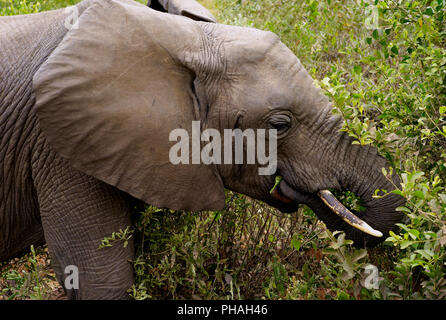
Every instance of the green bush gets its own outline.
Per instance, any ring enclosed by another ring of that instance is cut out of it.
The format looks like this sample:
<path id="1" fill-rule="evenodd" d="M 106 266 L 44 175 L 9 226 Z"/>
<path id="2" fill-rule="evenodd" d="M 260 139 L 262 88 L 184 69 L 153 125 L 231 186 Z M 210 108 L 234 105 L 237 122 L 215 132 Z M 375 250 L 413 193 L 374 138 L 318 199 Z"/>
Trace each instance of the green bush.
<path id="1" fill-rule="evenodd" d="M 313 224 L 313 214 L 302 209 L 301 215 L 283 215 L 259 202 L 250 200 L 241 195 L 227 192 L 227 208 L 223 211 L 198 213 L 163 210 L 152 207 L 146 208 L 144 212 L 137 214 L 135 241 L 138 248 L 135 262 L 136 284 L 132 289 L 132 296 L 137 299 L 151 298 L 230 299 L 274 297 L 286 294 L 287 286 L 290 281 L 289 274 L 300 272 L 298 267 L 314 262 L 314 257 L 304 258 L 299 257 L 301 251 L 318 247 L 317 235 L 324 231 L 320 224 Z"/>
<path id="2" fill-rule="evenodd" d="M 35 13 L 43 11 L 61 8 L 72 5 L 80 1 L 77 0 L 43 0 L 39 1 L 17 0 L 0 0 L 0 15 L 4 16 L 7 15 L 14 15 Z"/>

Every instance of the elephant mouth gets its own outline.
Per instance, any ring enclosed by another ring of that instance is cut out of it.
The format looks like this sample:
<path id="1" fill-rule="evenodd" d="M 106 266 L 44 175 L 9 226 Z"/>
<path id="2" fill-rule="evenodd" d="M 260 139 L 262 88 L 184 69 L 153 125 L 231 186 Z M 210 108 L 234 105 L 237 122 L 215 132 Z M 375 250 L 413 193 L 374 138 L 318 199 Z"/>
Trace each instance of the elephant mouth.
<path id="1" fill-rule="evenodd" d="M 316 201 L 322 202 L 329 210 L 331 212 L 353 227 L 365 233 L 378 238 L 383 236 L 382 232 L 374 229 L 368 224 L 353 213 L 347 208 L 328 190 L 320 190 L 315 193 L 305 193 L 294 190 L 285 180 L 282 180 L 274 190 L 272 190 L 271 195 L 275 200 L 288 206 L 295 203 L 309 204 Z"/>

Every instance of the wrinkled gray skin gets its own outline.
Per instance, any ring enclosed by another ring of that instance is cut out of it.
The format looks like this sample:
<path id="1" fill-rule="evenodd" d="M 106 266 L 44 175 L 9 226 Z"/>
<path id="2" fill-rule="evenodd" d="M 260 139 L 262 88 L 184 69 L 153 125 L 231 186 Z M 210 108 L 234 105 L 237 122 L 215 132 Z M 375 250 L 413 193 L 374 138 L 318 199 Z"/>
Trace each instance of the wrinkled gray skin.
<path id="1" fill-rule="evenodd" d="M 69 30 L 63 26 L 67 15 L 63 10 L 31 15 L 0 18 L 0 262 L 13 257 L 33 244 L 47 243 L 59 281 L 64 284 L 66 265 L 76 265 L 80 272 L 80 290 L 67 290 L 68 297 L 79 299 L 122 299 L 128 297 L 126 291 L 133 283 L 132 267 L 133 245 L 98 249 L 101 239 L 131 224 L 130 209 L 135 203 L 146 203 L 174 209 L 199 210 L 221 209 L 224 204 L 224 187 L 264 201 L 284 212 L 295 212 L 300 204 L 308 204 L 331 229 L 343 230 L 359 245 L 373 245 L 382 240 L 364 234 L 352 228 L 328 210 L 315 194 L 320 190 L 329 188 L 348 189 L 362 197 L 368 210 L 357 215 L 385 235 L 401 217 L 394 209 L 401 204 L 401 199 L 393 195 L 382 200 L 372 199 L 371 195 L 376 188 L 394 189 L 381 173 L 381 168 L 388 165 L 372 148 L 353 145 L 349 137 L 339 131 L 341 120 L 331 114 L 329 103 L 295 56 L 273 33 L 196 21 L 202 12 L 192 19 L 159 12 L 129 1 L 84 1 L 79 6 L 80 28 Z M 277 175 L 285 177 L 274 196 L 269 193 L 276 176 L 258 176 L 256 165 L 173 165 L 168 162 L 168 149 L 175 143 L 168 140 L 168 132 L 180 127 L 190 130 L 192 120 L 201 120 L 203 128 L 216 128 L 222 132 L 224 128 L 275 128 L 279 131 Z"/>

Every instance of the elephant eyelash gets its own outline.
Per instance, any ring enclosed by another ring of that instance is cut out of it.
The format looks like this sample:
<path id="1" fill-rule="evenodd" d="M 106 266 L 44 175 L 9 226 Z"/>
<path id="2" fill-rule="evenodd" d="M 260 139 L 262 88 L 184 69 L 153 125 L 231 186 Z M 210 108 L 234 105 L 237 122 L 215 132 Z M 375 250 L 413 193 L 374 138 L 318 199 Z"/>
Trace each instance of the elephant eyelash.
<path id="1" fill-rule="evenodd" d="M 290 127 L 290 123 L 272 123 L 271 125 L 272 129 L 276 129 L 279 132 L 281 132 L 289 129 Z"/>
<path id="2" fill-rule="evenodd" d="M 269 122 L 269 126 L 271 129 L 275 129 L 280 133 L 282 133 L 288 130 L 291 126 L 291 122 L 289 118 L 285 117 L 279 117 L 281 118 L 271 119 Z"/>

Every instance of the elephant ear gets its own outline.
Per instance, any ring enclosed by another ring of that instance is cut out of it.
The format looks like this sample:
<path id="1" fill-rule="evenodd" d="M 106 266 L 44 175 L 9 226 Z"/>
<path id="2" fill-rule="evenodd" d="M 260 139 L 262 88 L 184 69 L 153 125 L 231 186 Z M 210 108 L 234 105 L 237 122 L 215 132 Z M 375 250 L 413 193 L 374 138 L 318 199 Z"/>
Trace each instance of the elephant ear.
<path id="1" fill-rule="evenodd" d="M 176 15 L 181 15 L 192 19 L 198 21 L 211 22 L 216 23 L 217 21 L 213 15 L 204 7 L 194 0 L 149 0 L 147 5 L 152 8 L 158 10 L 162 10 L 169 13 Z"/>
<path id="2" fill-rule="evenodd" d="M 33 82 L 39 124 L 51 147 L 80 171 L 97 178 L 155 206 L 186 210 L 215 210 L 224 207 L 224 187 L 215 165 L 195 164 L 172 164 L 169 160 L 169 149 L 178 141 L 169 141 L 169 134 L 175 129 L 184 128 L 191 138 L 192 121 L 197 119 L 197 101 L 192 88 L 195 75 L 191 62 L 197 60 L 202 48 L 203 35 L 199 26 L 191 20 L 155 11 L 147 7 L 125 1 L 99 0 L 87 8 L 79 18 L 78 28 L 72 28 L 34 76 Z"/>

